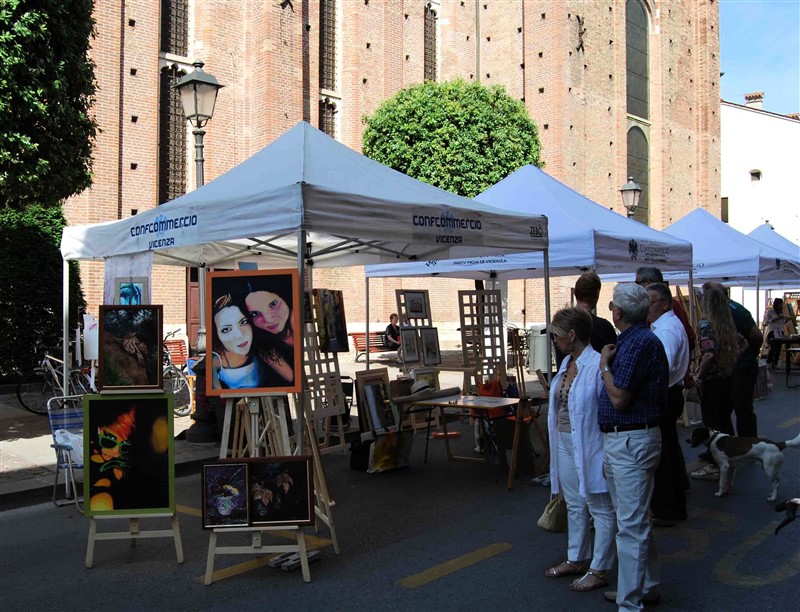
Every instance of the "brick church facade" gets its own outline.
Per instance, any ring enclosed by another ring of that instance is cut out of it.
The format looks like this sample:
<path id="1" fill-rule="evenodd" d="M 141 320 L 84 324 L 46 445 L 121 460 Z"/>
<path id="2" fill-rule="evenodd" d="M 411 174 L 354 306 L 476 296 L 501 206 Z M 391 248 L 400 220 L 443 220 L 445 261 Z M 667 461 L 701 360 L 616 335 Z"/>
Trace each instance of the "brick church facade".
<path id="1" fill-rule="evenodd" d="M 116 220 L 156 206 L 196 187 L 191 133 L 172 86 L 198 59 L 223 85 L 205 139 L 205 177 L 208 182 L 252 155 L 303 119 L 360 152 L 362 119 L 399 90 L 428 78 L 444 81 L 456 78 L 503 86 L 510 95 L 522 100 L 539 128 L 545 171 L 595 201 L 625 215 L 618 190 L 631 175 L 645 188 L 637 219 L 659 230 L 698 206 L 720 215 L 720 107 L 719 14 L 717 1 L 593 0 L 204 0 L 105 0 L 96 3 L 97 35 L 91 45 L 99 89 L 94 109 L 101 129 L 94 149 L 94 187 L 68 201 L 65 212 L 71 225 Z M 435 325 L 456 329 L 456 289 L 475 287 L 471 281 L 438 279 L 386 279 L 370 281 L 370 323 L 383 325 L 394 308 L 394 288 L 429 289 Z M 165 325 L 186 328 L 196 316 L 196 271 L 156 265 L 151 284 L 153 302 L 165 304 Z M 348 323 L 356 330 L 364 326 L 365 281 L 362 269 L 313 269 L 313 286 L 345 290 Z M 511 323 L 528 324 L 544 320 L 542 282 L 509 281 L 508 312 Z M 91 310 L 102 301 L 103 264 L 83 263 L 82 272 Z M 574 278 L 564 276 L 551 282 L 553 306 L 567 303 Z M 446 346 L 449 334 L 440 328 Z"/>

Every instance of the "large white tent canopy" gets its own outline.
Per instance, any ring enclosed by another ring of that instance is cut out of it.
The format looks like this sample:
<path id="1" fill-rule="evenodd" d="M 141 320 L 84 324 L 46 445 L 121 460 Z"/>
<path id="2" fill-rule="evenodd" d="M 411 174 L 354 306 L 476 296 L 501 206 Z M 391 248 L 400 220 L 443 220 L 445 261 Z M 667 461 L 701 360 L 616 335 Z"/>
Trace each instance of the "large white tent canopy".
<path id="1" fill-rule="evenodd" d="M 255 155 L 203 187 L 156 208 L 125 219 L 94 225 L 65 228 L 60 249 L 65 260 L 101 258 L 152 251 L 155 263 L 191 266 L 231 266 L 244 259 L 271 268 L 297 261 L 299 252 L 318 266 L 345 266 L 403 260 L 484 255 L 546 249 L 548 233 L 546 218 L 528 213 L 497 210 L 416 180 L 357 153 L 303 121 Z M 303 232 L 304 245 L 298 246 L 297 232 Z"/>
<path id="2" fill-rule="evenodd" d="M 764 223 L 753 230 L 747 235 L 752 238 L 776 250 L 786 253 L 788 257 L 796 260 L 800 260 L 800 246 L 791 241 L 775 231 L 773 227 L 768 223 Z"/>
<path id="3" fill-rule="evenodd" d="M 640 266 L 648 265 L 667 270 L 686 270 L 692 266 L 692 245 L 683 239 L 665 234 L 610 210 L 585 197 L 534 166 L 526 165 L 477 196 L 475 200 L 518 214 L 543 214 L 548 218 L 550 271 L 554 275 L 570 275 L 589 270 L 605 273 L 633 273 Z M 445 260 L 435 260 L 366 266 L 367 277 L 443 275 L 448 277 L 513 279 L 540 277 L 544 274 L 542 253 L 519 253 L 495 257 L 467 257 Z"/>

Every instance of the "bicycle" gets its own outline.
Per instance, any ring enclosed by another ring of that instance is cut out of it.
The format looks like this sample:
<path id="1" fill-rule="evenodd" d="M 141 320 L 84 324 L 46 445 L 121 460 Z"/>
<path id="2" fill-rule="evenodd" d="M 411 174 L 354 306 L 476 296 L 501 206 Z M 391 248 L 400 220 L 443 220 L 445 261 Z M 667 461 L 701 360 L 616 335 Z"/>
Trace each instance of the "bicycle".
<path id="1" fill-rule="evenodd" d="M 174 397 L 174 402 L 173 415 L 181 417 L 186 416 L 190 414 L 193 403 L 193 388 L 185 373 L 186 369 L 185 365 L 180 367 L 173 362 L 170 350 L 166 341 L 180 332 L 180 328 L 174 331 L 169 333 L 164 337 L 163 348 L 164 348 L 162 377 L 163 383 L 163 388 L 166 393 L 171 393 Z"/>
<path id="2" fill-rule="evenodd" d="M 17 397 L 22 407 L 33 413 L 44 415 L 48 414 L 48 402 L 53 398 L 69 396 L 82 395 L 92 390 L 91 382 L 87 374 L 91 368 L 70 368 L 67 391 L 63 386 L 64 361 L 49 354 L 45 354 L 39 366 L 23 374 L 18 381 L 16 391 Z M 56 402 L 56 407 L 62 407 L 62 402 Z"/>

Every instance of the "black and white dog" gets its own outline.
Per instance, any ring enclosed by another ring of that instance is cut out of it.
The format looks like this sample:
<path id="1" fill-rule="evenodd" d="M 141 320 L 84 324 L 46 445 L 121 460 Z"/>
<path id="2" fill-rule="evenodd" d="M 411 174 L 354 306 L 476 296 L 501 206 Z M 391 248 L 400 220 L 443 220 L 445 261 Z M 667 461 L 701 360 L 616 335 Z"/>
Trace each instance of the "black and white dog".
<path id="1" fill-rule="evenodd" d="M 782 450 L 787 447 L 800 448 L 800 435 L 786 442 L 775 442 L 762 438 L 747 438 L 733 436 L 702 426 L 694 429 L 687 442 L 694 448 L 704 444 L 708 447 L 716 463 L 720 469 L 719 489 L 714 495 L 723 497 L 733 483 L 736 468 L 757 462 L 761 464 L 772 485 L 771 493 L 766 500 L 772 502 L 777 498 L 780 469 L 783 463 Z"/>

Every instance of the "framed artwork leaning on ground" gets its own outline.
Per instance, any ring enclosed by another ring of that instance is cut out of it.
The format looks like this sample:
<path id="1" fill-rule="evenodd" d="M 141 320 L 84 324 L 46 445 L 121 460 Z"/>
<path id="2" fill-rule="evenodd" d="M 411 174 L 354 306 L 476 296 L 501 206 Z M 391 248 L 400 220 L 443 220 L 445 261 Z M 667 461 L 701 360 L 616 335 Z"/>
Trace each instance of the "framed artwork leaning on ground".
<path id="1" fill-rule="evenodd" d="M 163 309 L 161 305 L 130 306 L 118 305 L 100 305 L 99 332 L 98 387 L 102 391 L 139 390 L 161 390 L 163 346 L 162 341 L 162 321 Z"/>
<path id="2" fill-rule="evenodd" d="M 389 378 L 387 367 L 356 372 L 356 388 L 358 399 L 359 421 L 366 425 L 365 430 L 384 431 L 397 427 L 398 418 L 391 400 Z"/>
<path id="3" fill-rule="evenodd" d="M 207 311 L 208 343 L 212 356 L 212 367 L 206 369 L 206 387 L 208 396 L 218 396 L 231 389 L 243 395 L 261 392 L 297 392 L 301 390 L 302 376 L 302 335 L 300 327 L 300 299 L 297 269 L 210 272 L 207 285 Z"/>
<path id="4" fill-rule="evenodd" d="M 174 483 L 173 396 L 169 394 L 133 394 L 111 395 L 88 394 L 83 397 L 84 419 L 84 493 L 86 516 L 125 514 L 175 513 Z"/>

